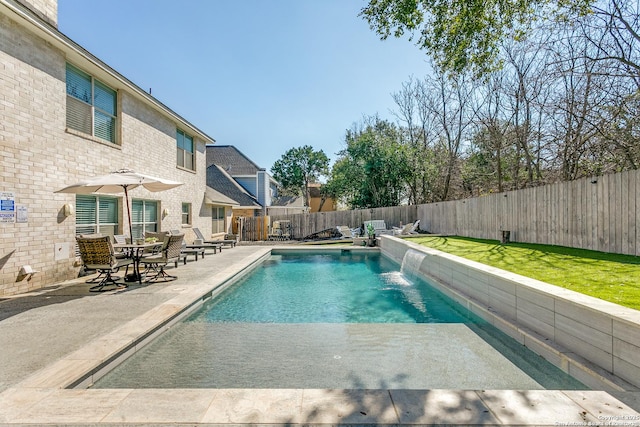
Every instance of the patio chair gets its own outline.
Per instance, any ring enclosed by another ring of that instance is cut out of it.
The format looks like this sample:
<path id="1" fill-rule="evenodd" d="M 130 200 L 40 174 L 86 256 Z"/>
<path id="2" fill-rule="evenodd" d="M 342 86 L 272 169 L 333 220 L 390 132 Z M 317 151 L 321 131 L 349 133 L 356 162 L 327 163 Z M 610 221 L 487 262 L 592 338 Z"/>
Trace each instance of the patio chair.
<path id="1" fill-rule="evenodd" d="M 115 234 L 117 235 L 113 235 L 113 239 L 115 243 L 120 244 L 126 244 L 127 242 L 127 238 L 125 235 L 119 234 Z"/>
<path id="2" fill-rule="evenodd" d="M 117 235 L 113 235 L 113 242 L 116 244 L 126 244 L 127 242 L 127 237 L 124 235 L 119 234 Z M 116 248 L 115 250 L 117 259 L 118 258 L 130 258 L 130 251 L 122 249 L 118 249 Z"/>
<path id="3" fill-rule="evenodd" d="M 213 241 L 210 239 L 206 239 L 201 231 L 197 227 L 193 227 L 192 229 L 196 236 L 196 239 L 202 241 L 202 243 L 210 243 Z"/>
<path id="4" fill-rule="evenodd" d="M 393 227 L 393 235 L 413 235 L 418 234 L 417 230 L 419 226 L 420 220 L 415 221 L 417 222 L 411 223 L 410 223 L 401 228 L 402 227 Z"/>
<path id="5" fill-rule="evenodd" d="M 148 239 L 156 239 L 155 242 L 159 245 L 143 250 L 145 255 L 160 253 L 161 249 L 166 242 L 170 234 L 170 233 L 165 231 L 163 232 L 155 232 L 145 231 L 144 236 L 145 242 Z"/>
<path id="6" fill-rule="evenodd" d="M 104 278 L 105 274 L 104 272 L 98 272 L 98 275 L 92 278 L 85 281 L 85 283 L 91 284 L 96 283 L 98 283 Z M 92 234 L 87 234 L 79 235 L 79 237 L 101 237 L 104 235 L 100 233 L 94 233 Z M 93 271 L 95 270 L 88 269 L 83 262 L 83 266 L 85 273 L 89 271 Z M 119 279 L 120 278 L 114 276 L 115 280 Z"/>
<path id="7" fill-rule="evenodd" d="M 354 230 L 351 229 L 347 226 L 336 226 L 337 229 L 340 233 L 342 238 L 346 239 L 350 239 L 354 237 L 355 237 Z"/>
<path id="8" fill-rule="evenodd" d="M 78 236 L 76 238 L 82 261 L 86 269 L 98 271 L 103 276 L 96 286 L 90 287 L 90 291 L 95 292 L 105 291 L 104 288 L 111 285 L 117 288 L 122 287 L 126 287 L 126 284 L 117 282 L 118 278 L 111 274 L 126 266 L 125 276 L 128 271 L 128 266 L 134 262 L 130 259 L 126 258 L 117 258 L 109 236 L 90 237 Z"/>
<path id="9" fill-rule="evenodd" d="M 386 224 L 384 220 L 371 220 L 367 221 L 364 221 L 364 230 L 366 233 L 368 229 L 368 225 L 372 225 L 374 229 L 376 235 L 393 234 L 393 230 L 387 230 Z"/>
<path id="10" fill-rule="evenodd" d="M 182 243 L 184 238 L 184 234 L 172 234 L 164 238 L 163 244 L 159 252 L 146 256 L 141 259 L 141 263 L 146 267 L 144 272 L 147 276 L 146 282 L 169 281 L 177 279 L 177 276 L 170 275 L 165 270 L 165 266 L 170 263 L 174 263 L 176 268 L 181 258 Z"/>
<path id="11" fill-rule="evenodd" d="M 197 262 L 200 255 L 204 259 L 207 244 L 202 246 L 198 245 L 195 247 L 189 247 L 183 239 L 181 247 L 181 259 L 183 259 L 183 262 L 186 266 L 187 260 L 187 255 L 194 255 Z M 218 250 L 215 247 L 214 250 Z"/>
<path id="12" fill-rule="evenodd" d="M 146 231 L 144 234 L 144 238 L 147 239 L 155 238 L 157 242 L 163 242 L 166 237 L 172 233 L 164 231 L 165 232 L 154 232 Z"/>
<path id="13" fill-rule="evenodd" d="M 228 245 L 233 248 L 237 242 L 237 238 L 230 239 L 224 238 L 226 239 L 206 239 L 201 231 L 197 227 L 193 227 L 192 229 L 196 235 L 196 239 L 200 241 L 204 244 L 213 244 Z M 195 245 L 199 243 L 194 242 Z"/>
<path id="14" fill-rule="evenodd" d="M 212 243 L 216 241 L 210 241 L 210 243 L 198 243 L 194 242 L 193 244 L 185 244 L 185 248 L 188 249 L 195 249 L 202 250 L 213 249 L 214 254 L 216 254 L 219 249 L 220 253 L 222 250 L 223 244 L 221 243 Z"/>
<path id="15" fill-rule="evenodd" d="M 193 227 L 194 234 L 196 235 L 196 239 L 191 244 L 187 244 L 186 247 L 188 249 L 213 249 L 213 253 L 215 254 L 219 251 L 222 252 L 223 245 L 226 241 L 225 240 L 205 239 L 203 233 L 197 227 Z"/>
<path id="16" fill-rule="evenodd" d="M 181 254 L 180 259 L 183 260 L 183 264 L 186 265 L 187 261 L 187 255 L 195 255 L 195 261 L 198 261 L 198 256 L 201 255 L 203 259 L 205 255 L 205 247 L 200 247 L 198 244 L 198 247 L 193 247 L 189 248 L 186 242 L 183 237 L 181 249 Z M 180 230 L 176 229 L 172 229 L 169 233 L 173 235 L 181 234 Z"/>

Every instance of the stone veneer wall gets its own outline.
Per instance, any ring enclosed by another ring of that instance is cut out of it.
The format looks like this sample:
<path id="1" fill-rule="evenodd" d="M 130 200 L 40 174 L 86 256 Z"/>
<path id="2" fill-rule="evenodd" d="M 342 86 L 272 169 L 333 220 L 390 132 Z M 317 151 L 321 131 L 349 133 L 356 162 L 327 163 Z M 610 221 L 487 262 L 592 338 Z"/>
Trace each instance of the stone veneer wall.
<path id="1" fill-rule="evenodd" d="M 0 126 L 0 171 L 1 179 L 0 192 L 13 192 L 16 205 L 26 207 L 28 218 L 26 223 L 0 223 L 0 297 L 26 292 L 76 277 L 79 269 L 79 263 L 75 256 L 75 216 L 65 217 L 62 208 L 67 203 L 75 204 L 75 195 L 53 193 L 58 189 L 91 176 L 103 174 L 122 168 L 130 168 L 140 172 L 182 182 L 183 186 L 164 192 L 152 193 L 140 188 L 131 191 L 130 197 L 159 201 L 160 211 L 168 208 L 169 216 L 160 219 L 162 230 L 181 229 L 181 203 L 192 203 L 193 223 L 206 234 L 211 232 L 211 211 L 204 201 L 206 161 L 204 141 L 196 138 L 196 173 L 176 167 L 176 123 L 171 116 L 135 98 L 126 87 L 117 87 L 119 97 L 121 145 L 111 144 L 66 129 L 66 91 L 65 74 L 66 54 L 35 35 L 28 28 L 0 13 Z M 93 74 L 99 72 L 77 55 L 74 65 Z M 22 277 L 18 274 L 22 265 L 29 265 L 38 272 L 32 276 Z M 127 224 L 126 209 L 121 209 L 120 224 Z M 116 85 L 114 78 L 109 84 Z"/>
<path id="2" fill-rule="evenodd" d="M 532 279 L 481 264 L 393 237 L 382 236 L 380 243 L 382 253 L 401 263 L 407 251 L 412 250 L 425 254 L 419 268 L 421 273 L 436 280 L 447 294 L 503 331 L 590 387 L 602 387 L 615 389 L 637 389 L 640 385 L 640 311 L 634 310 Z"/>

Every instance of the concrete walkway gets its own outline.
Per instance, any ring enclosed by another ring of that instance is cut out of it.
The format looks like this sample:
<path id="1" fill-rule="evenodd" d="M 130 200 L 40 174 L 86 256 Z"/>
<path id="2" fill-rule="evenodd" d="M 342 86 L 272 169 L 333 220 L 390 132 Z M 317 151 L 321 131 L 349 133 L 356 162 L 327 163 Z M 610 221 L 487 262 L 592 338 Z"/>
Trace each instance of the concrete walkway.
<path id="1" fill-rule="evenodd" d="M 124 355 L 131 354 L 168 327 L 175 316 L 197 308 L 205 297 L 229 278 L 240 274 L 272 249 L 264 246 L 239 246 L 172 270 L 180 279 L 171 282 L 130 287 L 124 290 L 96 294 L 89 293 L 85 278 L 64 283 L 41 292 L 0 301 L 0 425 L 153 425 L 298 424 L 515 425 L 617 425 L 640 426 L 640 394 L 631 392 L 612 394 L 602 391 L 425 390 L 180 389 L 83 389 Z"/>

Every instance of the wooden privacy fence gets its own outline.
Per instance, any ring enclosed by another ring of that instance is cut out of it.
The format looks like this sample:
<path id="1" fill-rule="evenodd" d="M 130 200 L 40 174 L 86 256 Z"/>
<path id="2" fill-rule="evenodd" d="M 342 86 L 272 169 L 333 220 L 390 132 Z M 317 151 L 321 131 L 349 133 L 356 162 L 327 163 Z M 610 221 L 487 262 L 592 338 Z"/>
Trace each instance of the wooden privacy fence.
<path id="1" fill-rule="evenodd" d="M 477 198 L 422 205 L 418 206 L 418 216 L 421 220 L 421 228 L 438 233 L 499 240 L 500 230 L 509 230 L 513 241 L 557 245 L 633 255 L 640 255 L 640 228 L 638 222 L 640 211 L 640 171 L 630 171 L 496 194 Z"/>
<path id="2" fill-rule="evenodd" d="M 269 217 L 263 216 L 259 217 L 237 217 L 234 223 L 234 233 L 240 236 L 240 241 L 263 241 L 267 239 L 269 228 Z"/>
<path id="3" fill-rule="evenodd" d="M 345 225 L 351 228 L 361 227 L 364 221 L 379 219 L 385 220 L 386 224 L 389 229 L 393 226 L 400 226 L 417 220 L 417 206 L 414 205 L 410 206 L 402 206 L 342 211 L 323 212 L 307 214 L 300 214 L 271 216 L 271 222 L 281 220 L 290 220 L 292 225 L 292 235 L 294 239 L 301 239 L 311 234 L 327 229 Z"/>
<path id="4" fill-rule="evenodd" d="M 640 255 L 640 225 L 637 220 L 640 213 L 640 171 L 636 170 L 502 193 L 468 199 L 411 206 L 390 207 L 358 210 L 272 216 L 270 220 L 290 220 L 292 224 L 292 235 L 294 239 L 300 239 L 308 235 L 328 228 L 345 225 L 351 228 L 360 227 L 365 220 L 383 219 L 389 228 L 420 219 L 420 229 L 432 233 L 499 240 L 501 236 L 501 230 L 508 230 L 512 241 L 557 245 L 633 255 Z"/>

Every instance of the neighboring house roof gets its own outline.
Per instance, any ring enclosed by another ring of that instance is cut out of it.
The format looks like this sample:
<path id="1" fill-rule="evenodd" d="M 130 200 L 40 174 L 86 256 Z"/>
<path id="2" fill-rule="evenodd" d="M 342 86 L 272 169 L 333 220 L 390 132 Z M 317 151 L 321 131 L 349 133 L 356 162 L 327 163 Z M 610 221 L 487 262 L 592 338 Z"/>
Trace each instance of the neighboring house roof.
<path id="1" fill-rule="evenodd" d="M 297 207 L 304 208 L 304 198 L 300 196 L 280 196 L 273 199 L 271 207 L 285 207 L 289 208 L 293 207 Z"/>
<path id="2" fill-rule="evenodd" d="M 210 204 L 216 205 L 231 206 L 239 206 L 238 202 L 223 194 L 213 188 L 207 186 L 205 189 L 205 203 Z"/>
<path id="3" fill-rule="evenodd" d="M 227 173 L 220 167 L 214 164 L 207 168 L 206 182 L 208 187 L 215 188 L 216 191 L 236 202 L 238 208 L 251 209 L 261 209 L 262 207 L 255 198 L 251 195 L 243 188 Z"/>
<path id="4" fill-rule="evenodd" d="M 206 151 L 207 167 L 213 164 L 222 167 L 231 177 L 241 177 L 256 176 L 259 171 L 265 171 L 265 168 L 260 167 L 234 146 L 230 145 L 206 145 Z M 270 182 L 276 185 L 278 184 L 268 172 Z"/>
<path id="5" fill-rule="evenodd" d="M 256 175 L 258 171 L 263 169 L 257 165 L 235 147 L 230 145 L 209 145 L 206 147 L 207 167 L 213 164 L 217 165 L 224 169 L 230 176 Z"/>

